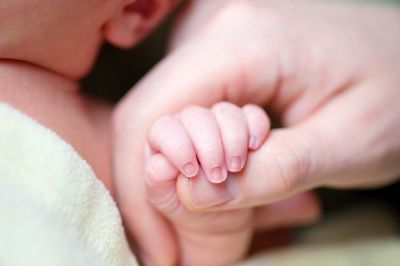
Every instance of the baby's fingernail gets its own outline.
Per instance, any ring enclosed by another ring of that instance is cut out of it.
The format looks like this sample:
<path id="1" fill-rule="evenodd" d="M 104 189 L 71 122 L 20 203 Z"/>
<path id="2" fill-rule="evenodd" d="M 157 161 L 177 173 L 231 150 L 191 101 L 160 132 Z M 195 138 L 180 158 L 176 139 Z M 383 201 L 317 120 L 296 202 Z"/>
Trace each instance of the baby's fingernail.
<path id="1" fill-rule="evenodd" d="M 190 177 L 195 177 L 193 176 L 197 175 L 198 169 L 193 163 L 188 163 L 183 166 L 184 174 L 185 176 Z"/>
<path id="2" fill-rule="evenodd" d="M 249 148 L 254 149 L 258 148 L 257 147 L 257 137 L 253 136 L 250 136 L 249 141 Z"/>
<path id="3" fill-rule="evenodd" d="M 241 158 L 238 156 L 234 157 L 233 157 L 231 161 L 230 167 L 230 171 L 232 172 L 236 172 L 241 170 L 242 167 Z"/>
<path id="4" fill-rule="evenodd" d="M 226 171 L 222 171 L 224 170 L 220 167 L 216 167 L 212 169 L 211 172 L 209 180 L 213 183 L 221 183 L 226 180 L 227 175 Z"/>

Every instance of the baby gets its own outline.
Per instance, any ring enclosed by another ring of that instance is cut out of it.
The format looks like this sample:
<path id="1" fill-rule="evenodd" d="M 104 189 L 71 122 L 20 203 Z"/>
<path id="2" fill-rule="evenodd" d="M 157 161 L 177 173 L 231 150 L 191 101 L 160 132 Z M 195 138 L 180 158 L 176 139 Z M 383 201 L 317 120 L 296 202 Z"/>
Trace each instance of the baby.
<path id="1" fill-rule="evenodd" d="M 40 0 L 28 1 L 2 0 L 0 6 L 0 101 L 4 101 L 27 114 L 45 126 L 52 129 L 71 144 L 92 167 L 99 179 L 112 191 L 111 172 L 110 129 L 111 107 L 105 104 L 80 95 L 78 81 L 89 71 L 103 41 L 107 41 L 121 47 L 131 46 L 142 38 L 163 16 L 172 5 L 172 1 L 160 1 L 156 6 L 154 1 L 144 0 L 92 0 L 88 1 L 72 0 Z"/>
<path id="2" fill-rule="evenodd" d="M 163 16 L 175 1 L 125 0 L 92 0 L 88 1 L 72 0 L 40 0 L 28 1 L 2 0 L 0 6 L 0 100 L 8 103 L 32 117 L 45 126 L 52 129 L 73 146 L 92 167 L 98 178 L 113 192 L 111 179 L 109 129 L 110 107 L 106 105 L 80 95 L 77 81 L 89 71 L 100 47 L 104 40 L 121 47 L 131 46 L 143 37 Z M 173 225 L 179 239 L 182 264 L 217 265 L 229 264 L 242 256 L 250 239 L 251 227 L 251 209 L 221 213 L 203 214 L 189 212 L 181 205 L 177 196 L 185 191 L 175 191 L 175 182 L 185 182 L 199 193 L 197 197 L 204 197 L 204 205 L 211 197 L 225 200 L 229 195 L 227 172 L 238 172 L 245 166 L 247 149 L 255 150 L 263 143 L 268 131 L 268 120 L 263 112 L 255 106 L 236 107 L 225 102 L 214 106 L 211 111 L 198 107 L 191 107 L 176 115 L 163 118 L 156 122 L 149 135 L 149 158 L 146 177 L 149 201 L 165 215 Z M 191 179 L 178 178 L 179 171 Z M 169 200 L 165 205 L 166 196 Z M 132 189 L 126 186 L 125 190 Z"/>

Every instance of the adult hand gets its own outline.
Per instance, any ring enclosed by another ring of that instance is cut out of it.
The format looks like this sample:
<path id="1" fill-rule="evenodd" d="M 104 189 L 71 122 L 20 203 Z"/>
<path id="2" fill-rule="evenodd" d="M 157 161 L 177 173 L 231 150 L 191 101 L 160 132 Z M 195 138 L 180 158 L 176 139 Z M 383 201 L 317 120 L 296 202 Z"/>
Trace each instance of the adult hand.
<path id="1" fill-rule="evenodd" d="M 249 157 L 248 166 L 243 174 L 227 179 L 231 184 L 234 200 L 213 209 L 224 209 L 257 206 L 276 201 L 298 192 L 319 186 L 352 187 L 366 187 L 382 185 L 394 180 L 400 174 L 400 121 L 399 94 L 400 75 L 400 27 L 400 12 L 398 8 L 357 4 L 253 0 L 219 1 L 194 1 L 180 20 L 186 26 L 178 27 L 173 50 L 120 104 L 114 116 L 115 147 L 114 160 L 118 200 L 128 228 L 132 231 L 150 257 L 157 254 L 160 262 L 177 254 L 172 242 L 173 236 L 167 225 L 146 203 L 143 194 L 143 146 L 148 127 L 161 115 L 176 112 L 188 104 L 209 106 L 216 102 L 224 100 L 238 104 L 255 103 L 265 107 L 281 120 L 284 128 L 274 130 L 261 149 Z M 196 208 L 194 199 L 188 199 L 188 208 Z M 183 197 L 190 197 L 191 193 L 183 188 Z M 156 232 L 157 240 L 149 238 Z"/>

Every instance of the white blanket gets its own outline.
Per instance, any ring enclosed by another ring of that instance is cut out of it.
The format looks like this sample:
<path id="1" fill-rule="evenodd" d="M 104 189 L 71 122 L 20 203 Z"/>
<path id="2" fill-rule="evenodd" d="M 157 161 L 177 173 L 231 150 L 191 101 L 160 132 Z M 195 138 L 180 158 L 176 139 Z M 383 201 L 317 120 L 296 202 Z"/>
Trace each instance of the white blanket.
<path id="1" fill-rule="evenodd" d="M 122 225 L 120 216 L 115 204 L 102 183 L 97 180 L 92 170 L 82 158 L 65 142 L 52 131 L 40 125 L 25 115 L 5 104 L 0 103 L 0 266 L 72 266 L 86 266 L 90 265 L 119 266 L 137 265 L 136 260 L 129 250 Z"/>

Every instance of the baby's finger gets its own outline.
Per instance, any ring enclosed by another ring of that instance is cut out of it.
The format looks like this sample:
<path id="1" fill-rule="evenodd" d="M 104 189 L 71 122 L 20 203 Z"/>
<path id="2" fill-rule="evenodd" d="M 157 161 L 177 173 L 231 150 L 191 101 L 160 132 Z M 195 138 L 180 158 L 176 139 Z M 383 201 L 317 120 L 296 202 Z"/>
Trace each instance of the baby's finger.
<path id="1" fill-rule="evenodd" d="M 218 125 L 212 112 L 204 108 L 198 107 L 188 107 L 181 112 L 181 121 L 189 134 L 196 151 L 197 157 L 209 181 L 213 183 L 221 183 L 227 178 L 227 170 L 225 166 L 224 153 Z"/>
<path id="2" fill-rule="evenodd" d="M 181 123 L 178 119 L 172 116 L 163 116 L 155 122 L 150 130 L 149 137 L 149 144 L 154 150 L 159 151 L 168 158 L 168 159 L 184 176 L 191 177 L 197 175 L 199 168 L 194 148 L 190 137 Z"/>
<path id="3" fill-rule="evenodd" d="M 165 158 L 165 156 L 159 153 L 155 153 L 157 154 L 152 155 L 147 162 L 145 172 L 145 179 L 147 199 L 158 209 L 165 214 L 170 215 L 176 210 L 179 205 L 179 200 L 177 196 L 176 189 L 176 180 L 180 172 Z"/>
<path id="4" fill-rule="evenodd" d="M 223 102 L 215 105 L 212 109 L 218 123 L 224 149 L 226 165 L 230 172 L 238 172 L 242 170 L 245 164 L 247 158 L 248 142 L 248 127 L 245 116 L 240 108 L 230 103 Z"/>
<path id="5" fill-rule="evenodd" d="M 256 105 L 252 104 L 246 104 L 242 109 L 247 121 L 249 132 L 249 138 L 248 147 L 252 150 L 257 150 L 264 142 L 270 130 L 270 121 L 265 111 L 260 107 Z"/>

